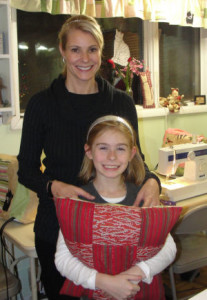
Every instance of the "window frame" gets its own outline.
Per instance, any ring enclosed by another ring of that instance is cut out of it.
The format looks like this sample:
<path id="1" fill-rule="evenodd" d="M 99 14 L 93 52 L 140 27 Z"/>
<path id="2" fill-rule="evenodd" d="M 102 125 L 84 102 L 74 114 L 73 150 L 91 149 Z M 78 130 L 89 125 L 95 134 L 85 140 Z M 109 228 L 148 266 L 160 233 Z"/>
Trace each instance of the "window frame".
<path id="1" fill-rule="evenodd" d="M 144 108 L 141 106 L 135 105 L 138 113 L 138 119 L 142 118 L 155 117 L 161 117 L 169 115 L 169 110 L 166 108 L 159 107 L 159 38 L 158 23 L 146 21 L 144 21 L 144 59 L 145 63 L 149 68 L 151 72 L 151 77 L 153 89 L 155 100 L 155 108 Z M 15 114 L 11 120 L 11 129 L 22 129 L 23 120 L 24 114 L 20 113 L 19 92 L 19 85 L 18 62 L 18 51 L 17 28 L 17 24 L 16 9 L 11 7 L 11 35 L 12 43 L 11 43 L 13 51 L 12 52 L 12 71 L 14 86 L 14 94 Z M 207 75 L 207 69 L 204 67 L 207 66 L 207 30 L 200 28 L 200 68 L 201 84 L 200 89 L 202 95 L 207 95 L 207 87 L 205 84 L 205 75 Z M 182 106 L 179 113 L 181 114 L 198 113 L 202 113 L 207 112 L 207 104 L 200 106 Z"/>

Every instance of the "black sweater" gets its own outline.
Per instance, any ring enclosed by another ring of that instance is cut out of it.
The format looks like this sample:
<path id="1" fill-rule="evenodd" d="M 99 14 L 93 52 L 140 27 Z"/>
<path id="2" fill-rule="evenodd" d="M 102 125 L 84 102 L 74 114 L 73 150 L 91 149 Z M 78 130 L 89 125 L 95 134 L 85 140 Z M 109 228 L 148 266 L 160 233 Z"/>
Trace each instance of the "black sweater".
<path id="1" fill-rule="evenodd" d="M 125 183 L 127 192 L 125 198 L 121 201 L 116 204 L 128 206 L 133 206 L 135 200 L 138 193 L 141 188 L 141 186 L 137 186 L 133 183 L 127 182 Z M 103 204 L 110 203 L 106 201 L 102 198 L 102 197 L 98 192 L 95 187 L 92 181 L 86 185 L 82 186 L 83 189 L 89 193 L 93 195 L 94 195 L 95 199 L 93 201 L 96 203 Z M 85 198 L 84 200 L 86 200 Z"/>
<path id="2" fill-rule="evenodd" d="M 18 156 L 19 166 L 18 177 L 19 175 L 19 182 L 37 193 L 39 198 L 39 205 L 34 230 L 39 237 L 47 241 L 55 243 L 57 238 L 59 228 L 53 201 L 47 197 L 47 193 L 46 188 L 48 180 L 54 179 L 75 185 L 81 185 L 78 181 L 78 175 L 81 165 L 84 153 L 84 144 L 86 140 L 87 131 L 91 123 L 100 116 L 111 114 L 118 115 L 125 118 L 130 121 L 136 132 L 138 132 L 138 121 L 135 107 L 132 99 L 124 92 L 116 89 L 106 81 L 99 77 L 97 79 L 99 89 L 99 93 L 88 95 L 79 95 L 68 92 L 65 86 L 65 79 L 60 75 L 59 78 L 53 81 L 49 88 L 33 96 L 29 102 L 26 109 L 24 118 L 20 151 Z M 40 158 L 43 150 L 46 156 L 43 162 L 46 168 L 44 174 L 40 171 L 41 162 Z M 146 169 L 146 179 L 155 176 Z"/>

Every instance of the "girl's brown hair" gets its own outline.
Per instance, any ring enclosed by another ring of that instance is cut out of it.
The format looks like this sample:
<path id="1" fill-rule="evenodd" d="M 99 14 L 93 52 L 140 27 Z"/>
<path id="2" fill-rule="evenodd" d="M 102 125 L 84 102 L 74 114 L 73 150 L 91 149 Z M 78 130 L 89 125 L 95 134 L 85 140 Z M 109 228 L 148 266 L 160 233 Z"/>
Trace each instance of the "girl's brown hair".
<path id="1" fill-rule="evenodd" d="M 117 131 L 123 134 L 127 139 L 129 144 L 130 150 L 135 146 L 137 151 L 132 159 L 129 163 L 127 168 L 124 173 L 123 176 L 124 181 L 135 183 L 136 185 L 140 185 L 143 181 L 145 176 L 145 172 L 144 163 L 138 149 L 136 142 L 136 134 L 131 125 L 125 120 L 119 117 L 112 116 L 112 120 L 104 120 L 100 122 L 97 122 L 99 119 L 94 122 L 90 128 L 87 137 L 87 141 L 86 143 L 89 147 L 90 150 L 96 138 L 108 130 L 112 130 Z M 84 184 L 95 178 L 96 172 L 93 162 L 93 160 L 89 159 L 86 154 L 85 154 L 79 176 L 81 180 Z M 116 118 L 120 120 L 119 121 L 114 119 Z M 126 127 L 126 121 L 128 125 Z M 105 118 L 100 118 L 101 120 Z M 124 122 L 120 121 L 122 119 Z"/>

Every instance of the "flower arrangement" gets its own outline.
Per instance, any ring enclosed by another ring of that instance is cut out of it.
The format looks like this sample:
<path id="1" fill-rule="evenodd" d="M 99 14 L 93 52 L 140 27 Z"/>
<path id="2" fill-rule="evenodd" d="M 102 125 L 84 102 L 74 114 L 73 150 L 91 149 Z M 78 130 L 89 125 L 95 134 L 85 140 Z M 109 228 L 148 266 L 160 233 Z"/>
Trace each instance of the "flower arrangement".
<path id="1" fill-rule="evenodd" d="M 125 85 L 127 94 L 130 94 L 132 90 L 131 88 L 132 86 L 132 82 L 134 75 L 134 74 L 139 75 L 140 71 L 143 69 L 143 60 L 142 62 L 133 57 L 130 57 L 126 66 L 124 67 L 120 67 L 120 65 L 116 65 L 112 59 L 109 59 L 108 62 L 109 63 L 111 64 L 112 70 L 116 71 L 115 72 L 115 76 L 119 76 L 123 81 Z"/>

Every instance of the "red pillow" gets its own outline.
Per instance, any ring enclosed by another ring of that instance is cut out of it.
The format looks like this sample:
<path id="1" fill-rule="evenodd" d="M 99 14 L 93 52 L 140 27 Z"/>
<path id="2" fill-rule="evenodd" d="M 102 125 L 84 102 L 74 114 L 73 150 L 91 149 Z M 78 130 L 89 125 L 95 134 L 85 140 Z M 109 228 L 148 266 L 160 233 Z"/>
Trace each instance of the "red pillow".
<path id="1" fill-rule="evenodd" d="M 182 208 L 180 207 L 165 207 L 143 208 L 130 207 L 121 205 L 101 204 L 90 202 L 74 200 L 67 198 L 58 198 L 56 201 L 56 211 L 60 226 L 66 243 L 72 254 L 89 267 L 94 268 L 99 272 L 115 275 L 129 268 L 138 262 L 150 258 L 159 252 L 165 242 L 167 236 L 179 218 Z M 136 295 L 133 299 L 165 299 L 160 276 L 155 276 L 151 285 L 140 283 L 141 290 Z M 86 295 L 91 299 L 107 299 L 101 290 L 94 290 L 85 289 L 81 286 L 77 286 L 70 281 L 66 279 L 60 293 L 78 297 Z"/>

